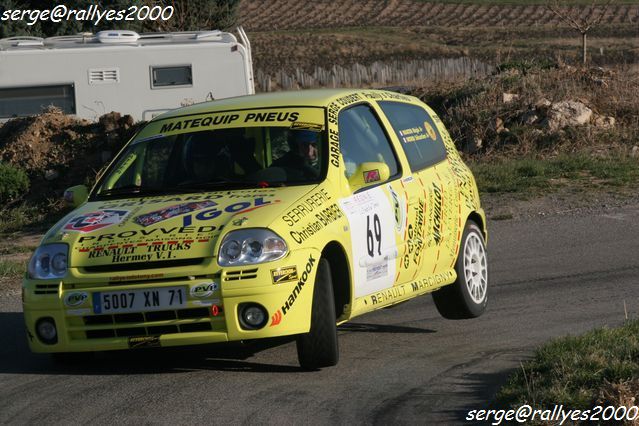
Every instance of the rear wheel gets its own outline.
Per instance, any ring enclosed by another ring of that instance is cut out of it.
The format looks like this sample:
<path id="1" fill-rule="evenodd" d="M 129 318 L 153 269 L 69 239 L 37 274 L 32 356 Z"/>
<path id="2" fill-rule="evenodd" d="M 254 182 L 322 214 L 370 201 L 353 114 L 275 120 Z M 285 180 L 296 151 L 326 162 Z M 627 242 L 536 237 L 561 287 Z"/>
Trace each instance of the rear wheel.
<path id="1" fill-rule="evenodd" d="M 311 317 L 311 326 L 309 332 L 298 336 L 297 343 L 298 360 L 303 369 L 315 369 L 337 365 L 339 354 L 336 323 L 336 319 L 330 265 L 326 259 L 319 259 L 313 294 Z"/>
<path id="2" fill-rule="evenodd" d="M 457 277 L 455 282 L 433 293 L 434 302 L 440 314 L 447 319 L 462 319 L 479 317 L 485 310 L 488 298 L 488 267 L 487 254 L 483 234 L 477 225 L 470 220 L 465 228 L 458 257 L 455 266 Z"/>

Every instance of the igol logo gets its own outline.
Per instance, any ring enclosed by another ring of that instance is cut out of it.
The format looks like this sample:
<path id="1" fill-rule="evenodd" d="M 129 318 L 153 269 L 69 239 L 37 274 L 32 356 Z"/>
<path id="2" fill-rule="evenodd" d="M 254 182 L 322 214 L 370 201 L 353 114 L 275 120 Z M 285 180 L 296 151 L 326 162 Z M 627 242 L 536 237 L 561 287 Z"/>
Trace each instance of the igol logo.
<path id="1" fill-rule="evenodd" d="M 69 307 L 73 307 L 78 306 L 84 303 L 88 298 L 88 293 L 84 292 L 72 292 L 74 293 L 70 293 L 65 296 L 64 301 L 65 305 Z"/>
<path id="2" fill-rule="evenodd" d="M 209 297 L 212 293 L 218 289 L 218 284 L 215 282 L 211 282 L 209 283 L 204 283 L 191 287 L 190 291 L 191 297 L 202 298 Z"/>

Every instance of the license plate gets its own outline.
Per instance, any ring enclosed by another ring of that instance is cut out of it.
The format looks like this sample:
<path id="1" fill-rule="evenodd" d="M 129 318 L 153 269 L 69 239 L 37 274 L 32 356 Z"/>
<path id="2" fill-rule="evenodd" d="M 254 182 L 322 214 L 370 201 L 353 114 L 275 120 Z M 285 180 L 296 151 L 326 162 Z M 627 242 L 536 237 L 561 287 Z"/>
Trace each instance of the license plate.
<path id="1" fill-rule="evenodd" d="M 165 287 L 161 288 L 128 290 L 105 292 L 93 292 L 93 308 L 94 314 L 103 314 L 154 311 L 179 309 L 186 306 L 186 292 L 184 287 Z"/>

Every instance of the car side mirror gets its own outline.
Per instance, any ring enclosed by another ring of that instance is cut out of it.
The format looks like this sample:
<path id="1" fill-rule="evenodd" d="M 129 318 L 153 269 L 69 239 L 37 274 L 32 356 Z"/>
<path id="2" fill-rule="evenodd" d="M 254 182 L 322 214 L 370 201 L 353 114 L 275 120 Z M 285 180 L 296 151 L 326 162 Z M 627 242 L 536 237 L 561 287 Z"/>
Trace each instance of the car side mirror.
<path id="1" fill-rule="evenodd" d="M 366 162 L 358 165 L 355 171 L 348 181 L 352 191 L 354 192 L 364 187 L 375 185 L 381 182 L 388 180 L 390 176 L 390 171 L 388 167 L 385 163 L 377 162 Z"/>
<path id="2" fill-rule="evenodd" d="M 81 205 L 87 201 L 88 197 L 88 188 L 84 185 L 78 185 L 69 188 L 65 190 L 64 195 L 64 200 L 66 204 L 75 208 Z"/>

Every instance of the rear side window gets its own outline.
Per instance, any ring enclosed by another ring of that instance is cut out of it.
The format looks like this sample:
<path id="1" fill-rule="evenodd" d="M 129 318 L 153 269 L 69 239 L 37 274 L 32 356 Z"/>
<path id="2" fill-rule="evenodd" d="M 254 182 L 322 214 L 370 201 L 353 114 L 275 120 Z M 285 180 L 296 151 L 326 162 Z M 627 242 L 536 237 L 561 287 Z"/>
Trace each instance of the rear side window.
<path id="1" fill-rule="evenodd" d="M 440 133 L 434 121 L 425 109 L 415 105 L 386 101 L 381 101 L 379 105 L 390 122 L 396 134 L 405 153 L 412 170 L 417 171 L 424 169 L 440 162 L 446 158 L 446 150 Z"/>

